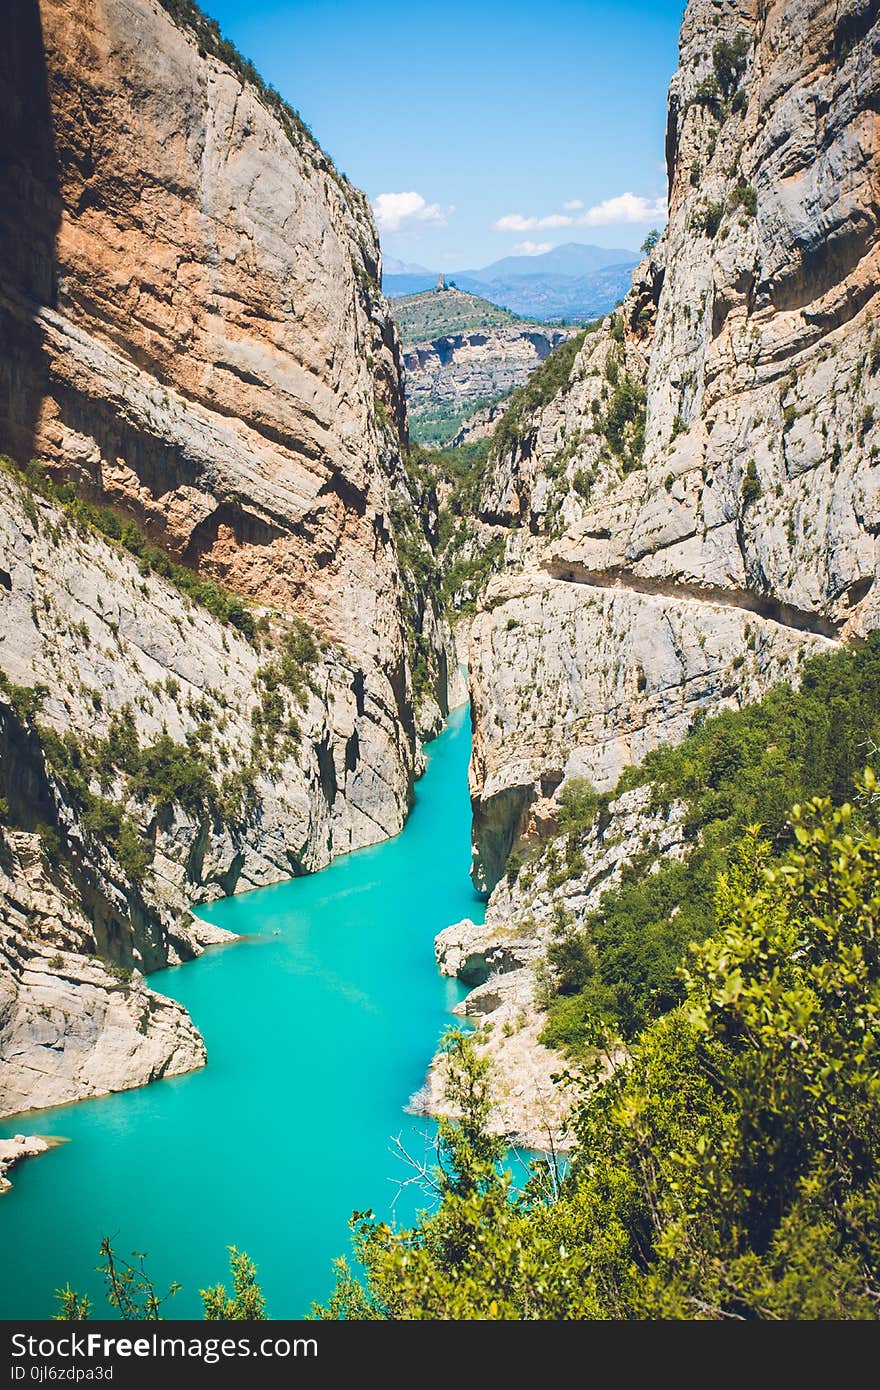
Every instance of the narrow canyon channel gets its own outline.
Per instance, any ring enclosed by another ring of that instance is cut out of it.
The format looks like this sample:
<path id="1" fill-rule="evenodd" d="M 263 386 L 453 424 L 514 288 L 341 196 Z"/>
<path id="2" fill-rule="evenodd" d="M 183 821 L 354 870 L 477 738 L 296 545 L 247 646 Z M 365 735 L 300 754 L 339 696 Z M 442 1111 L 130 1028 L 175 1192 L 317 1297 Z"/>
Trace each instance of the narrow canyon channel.
<path id="1" fill-rule="evenodd" d="M 432 1122 L 405 1113 L 406 1102 L 421 1085 L 437 1041 L 462 990 L 435 969 L 432 941 L 442 926 L 484 910 L 469 884 L 469 711 L 464 706 L 451 715 L 446 731 L 428 748 L 428 770 L 417 785 L 414 810 L 398 838 L 346 856 L 317 874 L 212 904 L 199 914 L 245 938 L 191 964 L 151 976 L 149 984 L 183 1002 L 206 1039 L 210 1061 L 206 1069 L 145 1088 L 1 1122 L 0 1138 L 24 1131 L 64 1137 L 68 1141 L 12 1170 L 13 1190 L 0 1200 L 0 1318 L 46 1317 L 54 1311 L 53 1290 L 69 1283 L 94 1297 L 97 1316 L 107 1316 L 96 1260 L 100 1239 L 108 1234 L 119 1252 L 147 1251 L 149 1271 L 160 1286 L 178 1280 L 185 1288 L 164 1310 L 169 1317 L 200 1317 L 199 1289 L 227 1275 L 227 1245 L 235 1244 L 257 1261 L 270 1316 L 299 1317 L 332 1286 L 331 1260 L 348 1251 L 348 1218 L 355 1208 L 406 1221 L 427 1201 L 415 1185 L 399 1186 L 410 1174 L 391 1148 L 396 1135 L 416 1157 L 424 1157 Z"/>

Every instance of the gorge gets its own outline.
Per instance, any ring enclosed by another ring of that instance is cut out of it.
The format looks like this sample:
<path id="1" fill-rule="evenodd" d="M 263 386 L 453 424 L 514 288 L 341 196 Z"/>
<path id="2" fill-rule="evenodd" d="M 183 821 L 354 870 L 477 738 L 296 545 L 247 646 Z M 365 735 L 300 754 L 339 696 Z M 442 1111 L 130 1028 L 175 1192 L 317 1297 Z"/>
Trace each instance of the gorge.
<path id="1" fill-rule="evenodd" d="M 474 1056 L 487 1066 L 488 1130 L 527 1147 L 571 1148 L 592 1124 L 571 1073 L 594 1063 L 601 1024 L 607 1076 L 678 1026 L 693 943 L 711 964 L 714 900 L 752 823 L 768 826 L 774 863 L 791 850 L 793 800 L 854 798 L 868 838 L 876 783 L 853 780 L 880 743 L 876 656 L 880 345 L 880 18 L 869 0 L 688 0 L 667 113 L 668 227 L 649 241 L 623 302 L 600 322 L 541 339 L 478 439 L 435 455 L 410 443 L 403 348 L 381 286 L 381 254 L 371 209 L 290 108 L 188 0 L 16 0 L 0 65 L 0 109 L 7 148 L 0 174 L 0 1132 L 70 1138 L 15 1169 L 2 1212 L 16 1241 L 38 1231 L 42 1264 L 8 1270 L 3 1315 L 47 1314 L 52 1284 L 80 1279 L 108 1220 L 135 1249 L 149 1244 L 121 1215 L 131 1174 L 139 1174 L 158 1278 L 203 1286 L 230 1240 L 256 1257 L 275 1309 L 286 1316 L 323 1294 L 352 1208 L 388 1215 L 386 1140 L 400 1129 L 413 1144 L 430 1120 L 397 1121 L 407 1101 L 442 1116 L 448 1062 L 430 1055 L 452 1007 L 471 1022 Z M 180 1257 L 154 1170 L 201 1174 Z M 485 344 L 460 334 L 467 390 Z M 418 1194 L 405 1188 L 395 1214 L 412 1223 Z M 294 1231 L 308 1232 L 300 1263 L 289 1255 Z M 467 802 L 467 696 L 474 727 Z M 52 1243 L 59 1212 L 71 1242 Z M 470 811 L 472 887 L 465 880 Z"/>

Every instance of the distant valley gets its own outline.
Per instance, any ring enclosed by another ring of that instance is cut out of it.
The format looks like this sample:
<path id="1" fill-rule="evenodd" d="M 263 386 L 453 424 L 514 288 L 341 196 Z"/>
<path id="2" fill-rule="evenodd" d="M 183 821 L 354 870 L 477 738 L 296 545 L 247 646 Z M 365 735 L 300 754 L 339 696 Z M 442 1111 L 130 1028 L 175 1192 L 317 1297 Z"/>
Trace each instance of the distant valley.
<path id="1" fill-rule="evenodd" d="M 440 447 L 487 433 L 495 413 L 492 408 L 522 382 L 575 331 L 558 325 L 539 324 L 516 315 L 481 298 L 453 287 L 428 290 L 393 300 L 392 309 L 404 347 L 404 378 L 411 437 L 421 444 Z"/>

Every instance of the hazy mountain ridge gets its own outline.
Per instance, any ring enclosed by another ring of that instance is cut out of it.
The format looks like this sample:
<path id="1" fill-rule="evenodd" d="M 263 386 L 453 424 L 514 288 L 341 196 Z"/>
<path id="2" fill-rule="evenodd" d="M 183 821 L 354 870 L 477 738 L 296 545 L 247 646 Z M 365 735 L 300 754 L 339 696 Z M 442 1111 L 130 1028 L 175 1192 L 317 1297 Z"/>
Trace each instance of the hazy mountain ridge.
<path id="1" fill-rule="evenodd" d="M 447 273 L 446 280 L 461 290 L 487 300 L 516 314 L 541 321 L 563 319 L 584 321 L 606 314 L 626 293 L 638 258 L 633 252 L 569 243 L 537 256 L 512 256 L 503 258 L 481 269 Z M 391 299 L 420 293 L 437 287 L 437 273 L 410 270 L 405 273 L 383 272 L 383 290 Z"/>

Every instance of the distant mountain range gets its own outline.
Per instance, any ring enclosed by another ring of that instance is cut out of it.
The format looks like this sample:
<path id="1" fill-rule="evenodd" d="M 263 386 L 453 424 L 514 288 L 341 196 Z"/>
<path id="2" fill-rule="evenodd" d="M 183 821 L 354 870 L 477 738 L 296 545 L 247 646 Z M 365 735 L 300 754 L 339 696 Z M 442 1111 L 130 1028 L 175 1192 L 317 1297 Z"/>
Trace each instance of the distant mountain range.
<path id="1" fill-rule="evenodd" d="M 481 269 L 446 273 L 447 283 L 453 281 L 458 288 L 517 314 L 545 321 L 563 319 L 578 321 L 597 317 L 610 311 L 629 288 L 633 271 L 639 256 L 631 251 L 568 242 L 541 255 L 505 257 Z M 388 259 L 384 267 L 383 290 L 390 299 L 420 293 L 436 286 L 438 273 L 416 265 Z"/>

